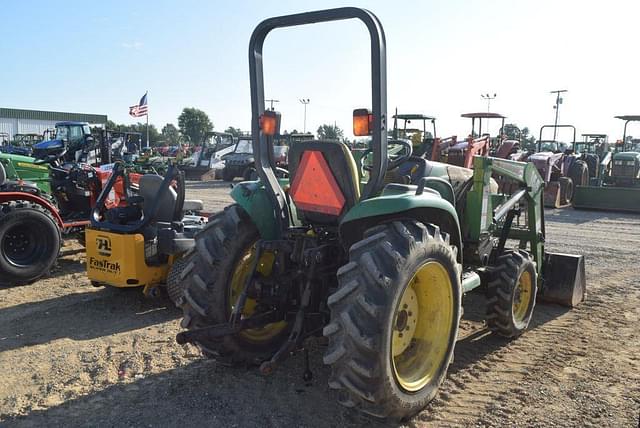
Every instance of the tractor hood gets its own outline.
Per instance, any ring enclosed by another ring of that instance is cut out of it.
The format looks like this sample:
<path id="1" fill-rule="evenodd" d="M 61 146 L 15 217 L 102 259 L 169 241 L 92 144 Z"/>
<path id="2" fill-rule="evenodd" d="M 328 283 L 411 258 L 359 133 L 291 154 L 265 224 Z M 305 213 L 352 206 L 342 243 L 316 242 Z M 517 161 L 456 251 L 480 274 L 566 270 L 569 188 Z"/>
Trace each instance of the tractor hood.
<path id="1" fill-rule="evenodd" d="M 230 153 L 223 156 L 222 158 L 228 165 L 239 164 L 250 163 L 254 162 L 254 154 L 238 153 Z"/>
<path id="2" fill-rule="evenodd" d="M 535 153 L 529 156 L 529 161 L 537 163 L 540 162 L 546 162 L 554 158 L 554 156 L 558 157 L 562 155 L 560 154 L 549 151 L 547 152 L 541 152 Z"/>
<path id="3" fill-rule="evenodd" d="M 613 159 L 614 160 L 631 161 L 635 160 L 640 161 L 640 152 L 622 152 L 614 154 Z"/>
<path id="4" fill-rule="evenodd" d="M 64 141 L 55 139 L 53 140 L 49 140 L 38 143 L 33 146 L 34 151 L 37 150 L 51 150 L 60 149 L 64 147 Z"/>

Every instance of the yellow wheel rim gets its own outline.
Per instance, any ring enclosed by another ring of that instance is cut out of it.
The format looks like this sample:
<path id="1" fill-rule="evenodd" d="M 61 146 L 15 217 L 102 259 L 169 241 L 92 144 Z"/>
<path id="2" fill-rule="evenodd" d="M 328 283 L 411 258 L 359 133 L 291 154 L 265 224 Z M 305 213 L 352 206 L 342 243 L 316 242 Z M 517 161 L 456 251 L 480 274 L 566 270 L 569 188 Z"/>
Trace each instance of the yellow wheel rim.
<path id="1" fill-rule="evenodd" d="M 518 280 L 514 293 L 512 307 L 514 319 L 518 324 L 524 321 L 527 315 L 533 296 L 533 279 L 531 273 L 528 271 L 524 271 Z"/>
<path id="2" fill-rule="evenodd" d="M 454 323 L 454 300 L 451 281 L 449 274 L 443 265 L 436 261 L 430 261 L 420 267 L 408 283 L 400 299 L 393 318 L 393 331 L 391 341 L 391 356 L 395 378 L 401 387 L 410 392 L 419 391 L 437 375 L 446 356 Z"/>
<path id="3" fill-rule="evenodd" d="M 255 243 L 245 252 L 237 264 L 232 277 L 229 298 L 229 314 L 232 311 L 244 287 L 248 275 L 250 274 L 253 261 L 255 257 Z M 244 330 L 239 334 L 242 338 L 252 342 L 259 343 L 268 342 L 280 333 L 286 326 L 285 321 L 268 324 L 261 328 Z M 264 252 L 261 256 L 256 270 L 262 276 L 267 277 L 271 275 L 272 270 L 275 257 L 273 253 L 269 252 Z M 242 314 L 243 316 L 248 317 L 255 313 L 257 302 L 253 299 L 247 298 Z"/>

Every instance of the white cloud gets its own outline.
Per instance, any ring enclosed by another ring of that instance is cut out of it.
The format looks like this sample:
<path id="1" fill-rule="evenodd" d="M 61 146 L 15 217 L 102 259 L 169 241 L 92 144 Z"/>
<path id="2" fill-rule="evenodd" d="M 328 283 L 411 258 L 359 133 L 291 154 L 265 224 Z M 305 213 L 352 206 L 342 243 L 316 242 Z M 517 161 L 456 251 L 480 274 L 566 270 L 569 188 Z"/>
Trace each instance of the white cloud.
<path id="1" fill-rule="evenodd" d="M 133 49 L 138 50 L 142 48 L 144 44 L 142 42 L 138 41 L 133 41 L 135 42 L 124 42 L 120 45 L 124 48 L 127 49 Z"/>

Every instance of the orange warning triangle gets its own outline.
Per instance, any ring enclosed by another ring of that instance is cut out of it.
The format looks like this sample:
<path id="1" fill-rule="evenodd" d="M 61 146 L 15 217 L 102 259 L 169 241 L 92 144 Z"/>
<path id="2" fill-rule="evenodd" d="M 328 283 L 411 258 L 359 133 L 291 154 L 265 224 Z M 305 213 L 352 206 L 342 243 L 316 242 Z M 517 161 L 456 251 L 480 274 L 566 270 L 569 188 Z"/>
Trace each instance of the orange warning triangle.
<path id="1" fill-rule="evenodd" d="M 290 193 L 296 206 L 302 210 L 338 216 L 342 211 L 345 204 L 345 198 L 336 181 L 323 155 L 320 151 L 305 151 L 302 156 L 298 169 L 292 183 Z"/>

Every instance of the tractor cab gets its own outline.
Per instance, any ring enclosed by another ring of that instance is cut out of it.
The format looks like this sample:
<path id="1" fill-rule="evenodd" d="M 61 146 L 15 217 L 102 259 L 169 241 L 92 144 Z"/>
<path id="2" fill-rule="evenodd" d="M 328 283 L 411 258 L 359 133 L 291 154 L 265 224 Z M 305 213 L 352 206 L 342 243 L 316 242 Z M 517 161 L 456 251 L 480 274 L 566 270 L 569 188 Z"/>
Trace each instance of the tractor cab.
<path id="1" fill-rule="evenodd" d="M 396 113 L 393 117 L 394 121 L 394 126 L 392 134 L 394 139 L 407 139 L 411 141 L 413 146 L 413 154 L 416 156 L 422 156 L 426 155 L 430 158 L 434 142 L 437 137 L 436 128 L 436 117 L 426 116 L 422 114 L 398 114 L 396 108 Z M 401 127 L 398 126 L 398 120 L 402 121 Z M 431 129 L 427 130 L 428 124 L 431 124 Z M 415 124 L 419 125 L 416 128 Z M 422 126 L 419 126 L 421 122 Z M 410 125 L 415 127 L 409 127 Z"/>
<path id="2" fill-rule="evenodd" d="M 92 135 L 88 122 L 74 122 L 68 121 L 56 123 L 55 132 L 55 139 L 43 141 L 33 146 L 33 157 L 44 163 L 48 163 L 60 159 L 67 162 L 79 162 L 93 165 L 97 163 L 98 153 L 98 148 Z"/>

